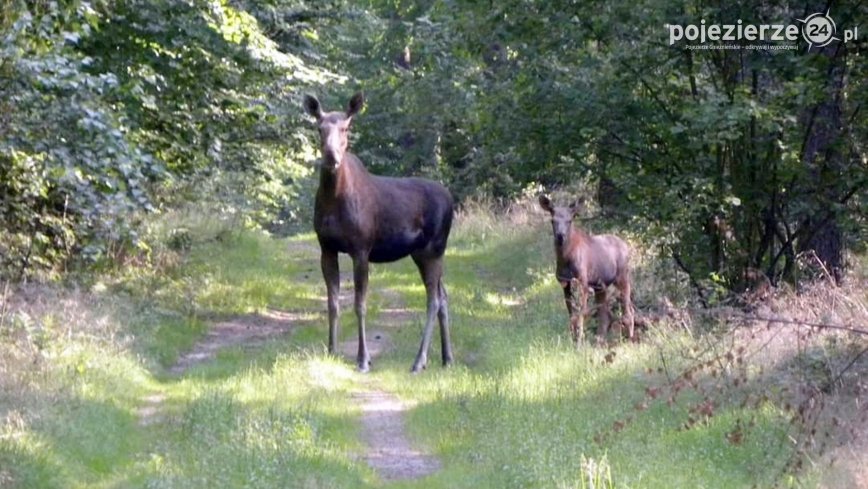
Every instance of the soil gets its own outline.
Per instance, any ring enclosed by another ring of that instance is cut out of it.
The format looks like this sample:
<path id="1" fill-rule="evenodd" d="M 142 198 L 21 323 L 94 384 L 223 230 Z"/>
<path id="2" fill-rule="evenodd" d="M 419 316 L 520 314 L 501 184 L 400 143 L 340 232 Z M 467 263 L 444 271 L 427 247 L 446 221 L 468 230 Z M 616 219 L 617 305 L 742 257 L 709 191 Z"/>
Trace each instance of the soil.
<path id="1" fill-rule="evenodd" d="M 246 347 L 256 347 L 276 337 L 289 333 L 292 327 L 293 323 L 304 320 L 309 316 L 302 313 L 297 313 L 274 310 L 269 310 L 262 314 L 253 314 L 238 316 L 213 324 L 204 338 L 194 345 L 193 349 L 181 355 L 176 362 L 168 371 L 173 374 L 182 374 L 194 366 L 213 359 L 219 351 L 226 348 L 239 346 Z"/>
<path id="2" fill-rule="evenodd" d="M 290 333 L 293 324 L 310 319 L 310 315 L 268 309 L 265 313 L 242 315 L 214 323 L 207 334 L 189 351 L 179 356 L 175 364 L 168 369 L 171 374 L 182 375 L 191 368 L 202 363 L 213 360 L 220 350 L 231 347 L 255 348 L 274 338 Z M 163 404 L 166 398 L 165 394 L 154 393 L 142 398 L 137 414 L 141 426 L 151 425 L 163 421 Z"/>
<path id="3" fill-rule="evenodd" d="M 370 388 L 352 394 L 353 399 L 361 404 L 362 416 L 362 438 L 366 446 L 363 458 L 378 474 L 383 481 L 403 480 L 421 478 L 440 470 L 441 464 L 437 458 L 413 446 L 406 434 L 404 422 L 404 414 L 411 406 L 389 393 L 375 388 Z"/>
<path id="4" fill-rule="evenodd" d="M 364 380 L 360 385 L 361 389 L 352 394 L 353 400 L 360 405 L 362 413 L 361 421 L 362 425 L 361 435 L 366 448 L 362 458 L 385 481 L 417 479 L 430 475 L 441 468 L 441 463 L 437 458 L 414 446 L 406 434 L 404 419 L 405 413 L 414 406 Z M 424 311 L 409 311 L 401 295 L 390 289 L 380 289 L 379 293 L 387 305 L 380 309 L 375 321 L 370 321 L 367 331 L 368 349 L 372 361 L 393 347 L 390 331 L 411 324 L 424 315 Z M 353 339 L 340 343 L 339 350 L 349 361 L 355 362 L 359 341 Z M 351 287 L 342 285 L 342 294 Z"/>

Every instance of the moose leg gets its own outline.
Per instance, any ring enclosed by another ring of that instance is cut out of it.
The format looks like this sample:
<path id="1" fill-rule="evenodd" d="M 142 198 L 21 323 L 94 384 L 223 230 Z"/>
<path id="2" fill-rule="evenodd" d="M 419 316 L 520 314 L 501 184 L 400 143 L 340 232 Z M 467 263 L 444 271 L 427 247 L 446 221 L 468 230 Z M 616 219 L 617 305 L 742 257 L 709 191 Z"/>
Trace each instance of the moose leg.
<path id="1" fill-rule="evenodd" d="M 580 300 L 578 310 L 576 316 L 576 327 L 578 330 L 578 337 L 576 340 L 578 346 L 578 343 L 584 335 L 584 316 L 587 309 L 588 287 L 587 283 L 580 280 L 576 282 L 579 289 L 579 296 Z"/>
<path id="2" fill-rule="evenodd" d="M 584 336 L 584 315 L 587 308 L 587 302 L 588 288 L 586 283 L 578 279 L 569 280 L 564 288 L 565 299 L 570 317 L 570 328 L 573 340 L 578 347 Z M 579 294 L 579 305 L 575 305 L 573 292 L 576 288 Z"/>
<path id="3" fill-rule="evenodd" d="M 598 327 L 597 332 L 597 339 L 598 343 L 604 343 L 606 339 L 610 322 L 609 312 L 608 295 L 606 287 L 595 288 L 595 299 L 597 310 Z"/>
<path id="4" fill-rule="evenodd" d="M 636 337 L 634 335 L 634 313 L 631 295 L 631 285 L 629 277 L 625 277 L 618 285 L 620 292 L 623 306 L 624 322 L 626 323 L 628 335 L 631 341 L 636 341 Z"/>
<path id="5" fill-rule="evenodd" d="M 572 286 L 572 280 L 562 281 L 565 303 L 568 311 L 570 330 L 573 341 L 578 343 L 580 340 L 579 333 L 580 333 L 577 327 L 577 320 L 575 316 L 575 299 Z"/>
<path id="6" fill-rule="evenodd" d="M 453 357 L 450 338 L 449 325 L 448 302 L 448 296 L 441 277 L 438 283 L 440 304 L 438 311 L 438 318 L 440 327 L 441 341 L 441 349 L 442 359 L 444 366 L 450 365 L 453 361 Z"/>
<path id="7" fill-rule="evenodd" d="M 355 310 L 358 321 L 358 343 L 357 364 L 359 372 L 367 372 L 370 367 L 370 357 L 367 349 L 365 332 L 366 320 L 366 300 L 368 280 L 368 257 L 364 255 L 354 257 L 353 261 L 354 265 Z"/>
<path id="8" fill-rule="evenodd" d="M 577 333 L 574 338 L 578 347 L 585 335 L 585 313 L 588 309 L 588 283 L 583 280 L 574 279 L 575 281 L 575 287 L 578 287 L 579 291 L 579 306 L 574 319 L 570 324 L 571 325 L 575 324 L 575 328 Z"/>
<path id="9" fill-rule="evenodd" d="M 336 252 L 322 250 L 321 255 L 321 267 L 327 290 L 327 299 L 329 330 L 328 350 L 330 354 L 335 354 L 339 324 L 339 303 L 340 281 L 338 256 Z"/>
<path id="10" fill-rule="evenodd" d="M 442 259 L 433 259 L 429 257 L 414 255 L 413 258 L 419 269 L 426 289 L 427 303 L 427 315 L 422 340 L 419 351 L 410 372 L 417 373 L 426 367 L 427 363 L 427 355 L 433 331 L 434 322 L 436 317 L 440 311 L 440 299 L 439 284 L 442 273 Z"/>

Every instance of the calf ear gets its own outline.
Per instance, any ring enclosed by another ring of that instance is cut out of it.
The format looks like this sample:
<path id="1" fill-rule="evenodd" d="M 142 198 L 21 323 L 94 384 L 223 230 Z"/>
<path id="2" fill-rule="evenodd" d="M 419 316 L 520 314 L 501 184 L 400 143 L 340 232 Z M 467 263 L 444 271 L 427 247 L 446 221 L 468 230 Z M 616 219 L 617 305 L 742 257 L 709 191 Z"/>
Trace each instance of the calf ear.
<path id="1" fill-rule="evenodd" d="M 305 111 L 310 115 L 314 117 L 319 120 L 322 116 L 322 111 L 320 103 L 317 98 L 311 95 L 305 95 L 303 104 Z"/>
<path id="2" fill-rule="evenodd" d="M 575 215 L 581 212 L 585 209 L 585 197 L 579 197 L 573 202 L 569 206 L 571 210 L 573 215 Z"/>
<path id="3" fill-rule="evenodd" d="M 364 105 L 364 96 L 362 92 L 357 92 L 352 98 L 349 103 L 348 109 L 346 113 L 348 117 L 352 117 L 361 111 Z"/>
<path id="4" fill-rule="evenodd" d="M 544 195 L 540 195 L 539 198 L 539 203 L 541 207 L 545 210 L 550 213 L 553 213 L 553 208 L 550 200 L 548 196 Z"/>

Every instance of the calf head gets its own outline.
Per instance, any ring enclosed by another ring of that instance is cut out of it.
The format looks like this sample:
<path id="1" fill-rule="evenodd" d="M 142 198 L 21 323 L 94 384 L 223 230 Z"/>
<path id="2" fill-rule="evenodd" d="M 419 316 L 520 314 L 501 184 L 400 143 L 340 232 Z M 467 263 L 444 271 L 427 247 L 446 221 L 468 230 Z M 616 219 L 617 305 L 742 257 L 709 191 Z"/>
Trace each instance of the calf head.
<path id="1" fill-rule="evenodd" d="M 570 236 L 572 229 L 572 223 L 575 215 L 582 207 L 582 203 L 580 199 L 567 206 L 554 206 L 549 197 L 545 195 L 540 195 L 539 200 L 540 206 L 545 210 L 550 213 L 554 239 L 557 246 L 562 246 Z"/>

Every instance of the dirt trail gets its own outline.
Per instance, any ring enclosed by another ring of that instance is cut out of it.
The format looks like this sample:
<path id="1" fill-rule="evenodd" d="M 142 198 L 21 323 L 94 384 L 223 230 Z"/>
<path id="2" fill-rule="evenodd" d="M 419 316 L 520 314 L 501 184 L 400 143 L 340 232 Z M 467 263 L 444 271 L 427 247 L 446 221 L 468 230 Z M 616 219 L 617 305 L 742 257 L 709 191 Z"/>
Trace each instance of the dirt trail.
<path id="1" fill-rule="evenodd" d="M 174 374 L 182 374 L 194 366 L 213 359 L 219 351 L 226 348 L 238 346 L 247 347 L 256 347 L 276 337 L 289 333 L 294 323 L 311 319 L 312 315 L 308 314 L 288 312 L 270 309 L 261 314 L 252 314 L 235 317 L 213 324 L 204 338 L 195 344 L 192 350 L 180 356 L 177 361 L 168 371 Z"/>
<path id="2" fill-rule="evenodd" d="M 359 390 L 352 393 L 352 399 L 361 406 L 362 439 L 367 448 L 362 457 L 370 467 L 374 469 L 382 480 L 389 481 L 415 479 L 430 475 L 441 468 L 441 463 L 437 458 L 413 446 L 406 433 L 404 415 L 413 406 L 394 395 L 377 387 L 366 378 L 361 384 Z M 369 352 L 373 360 L 392 348 L 390 330 L 409 325 L 423 313 L 409 310 L 400 294 L 390 289 L 378 289 L 385 305 L 374 320 L 369 322 L 367 334 Z M 350 361 L 355 361 L 358 345 L 357 339 L 351 339 L 340 343 L 340 351 Z M 348 287 L 342 284 L 342 294 Z"/>
<path id="3" fill-rule="evenodd" d="M 161 422 L 163 419 L 163 404 L 166 399 L 166 395 L 162 393 L 155 393 L 142 398 L 142 404 L 138 409 L 136 413 L 139 421 L 139 426 L 149 426 Z"/>
<path id="4" fill-rule="evenodd" d="M 406 434 L 404 416 L 412 405 L 375 386 L 368 377 L 360 377 L 359 389 L 351 394 L 353 401 L 361 407 L 361 435 L 366 448 L 361 457 L 385 481 L 414 479 L 427 476 L 440 469 L 441 463 L 437 458 L 413 446 Z M 189 352 L 182 354 L 168 372 L 180 375 L 197 365 L 214 359 L 220 350 L 231 347 L 257 347 L 279 336 L 289 333 L 293 325 L 300 322 L 323 319 L 324 314 L 310 313 L 294 313 L 268 309 L 265 313 L 238 316 L 213 324 L 207 334 Z M 370 325 L 367 332 L 369 352 L 373 360 L 392 348 L 392 330 L 412 324 L 423 312 L 408 310 L 402 296 L 388 288 L 376 290 L 385 304 Z M 143 397 L 138 413 L 140 425 L 146 426 L 162 421 L 166 396 L 160 392 Z M 342 308 L 352 307 L 353 296 L 352 275 L 344 271 L 341 275 L 341 292 L 339 300 Z M 354 363 L 358 346 L 356 338 L 339 343 L 339 352 Z M 355 327 L 354 320 L 344 327 Z"/>
<path id="5" fill-rule="evenodd" d="M 171 374 L 180 375 L 197 365 L 212 360 L 220 350 L 231 347 L 255 348 L 274 338 L 289 333 L 293 325 L 301 321 L 311 320 L 315 315 L 288 312 L 270 309 L 263 313 L 238 316 L 218 322 L 212 325 L 208 333 L 189 351 L 179 356 L 176 362 L 168 370 Z M 167 396 L 162 393 L 153 393 L 142 398 L 136 413 L 141 426 L 147 426 L 163 421 L 163 406 Z"/>
<path id="6" fill-rule="evenodd" d="M 413 479 L 424 477 L 433 473 L 440 469 L 441 465 L 437 458 L 414 447 L 405 432 L 404 413 L 412 406 L 402 401 L 392 394 L 376 388 L 354 392 L 351 397 L 361 405 L 362 415 L 362 438 L 367 447 L 363 458 L 379 475 L 381 479 L 387 481 Z"/>

